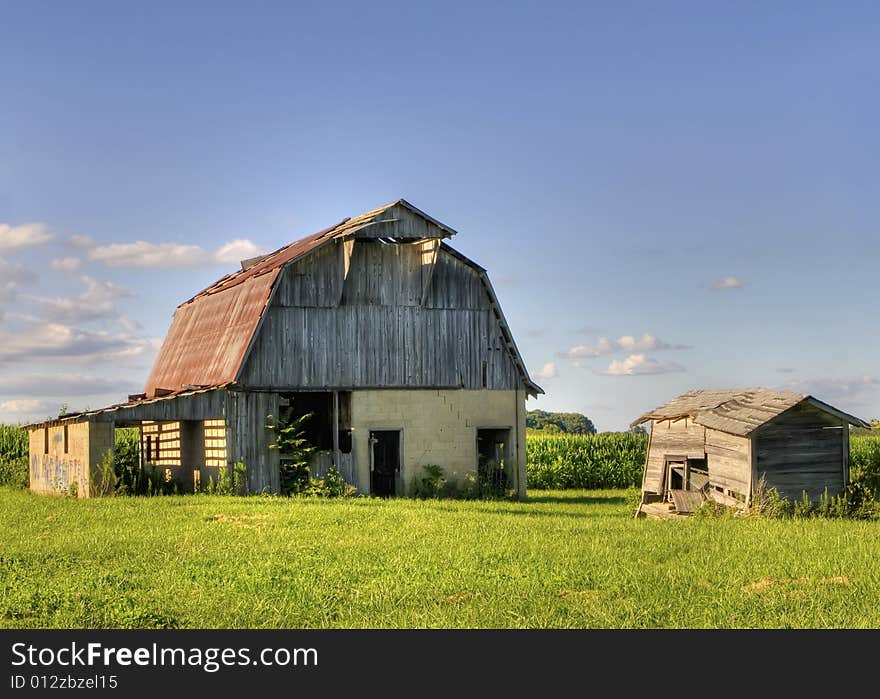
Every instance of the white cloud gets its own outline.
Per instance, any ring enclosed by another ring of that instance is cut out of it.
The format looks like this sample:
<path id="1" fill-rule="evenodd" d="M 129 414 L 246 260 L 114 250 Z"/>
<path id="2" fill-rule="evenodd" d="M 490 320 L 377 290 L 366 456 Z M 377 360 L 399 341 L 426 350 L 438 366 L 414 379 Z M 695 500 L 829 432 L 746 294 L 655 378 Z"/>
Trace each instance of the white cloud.
<path id="1" fill-rule="evenodd" d="M 640 338 L 627 335 L 614 339 L 606 337 L 599 337 L 595 345 L 578 345 L 558 353 L 560 357 L 575 359 L 592 358 L 622 352 L 630 353 L 652 351 L 689 349 L 688 345 L 670 344 L 651 334 L 646 333 Z"/>
<path id="2" fill-rule="evenodd" d="M 33 281 L 36 277 L 32 272 L 21 265 L 16 263 L 11 263 L 0 257 L 0 321 L 3 317 L 3 306 L 13 304 L 19 296 L 18 287 L 22 284 Z"/>
<path id="3" fill-rule="evenodd" d="M 53 404 L 46 401 L 33 399 L 18 399 L 0 402 L 0 412 L 30 414 L 43 413 L 52 410 Z"/>
<path id="4" fill-rule="evenodd" d="M 642 354 L 632 354 L 622 360 L 612 360 L 607 369 L 604 373 L 608 375 L 622 376 L 625 375 L 641 375 L 658 374 L 685 371 L 684 367 L 674 362 L 660 362 L 655 359 Z"/>
<path id="5" fill-rule="evenodd" d="M 56 258 L 51 261 L 50 265 L 53 270 L 60 271 L 66 271 L 70 272 L 75 271 L 81 266 L 81 259 L 74 257 L 65 257 L 63 258 Z"/>
<path id="6" fill-rule="evenodd" d="M 89 258 L 103 263 L 109 267 L 157 268 L 185 268 L 236 264 L 242 260 L 260 255 L 262 251 L 250 240 L 241 239 L 229 242 L 212 252 L 199 246 L 174 243 L 153 243 L 145 241 L 138 241 L 131 243 L 118 243 L 102 246 L 96 246 L 89 250 Z"/>
<path id="7" fill-rule="evenodd" d="M 554 378 L 558 375 L 556 362 L 548 362 L 536 373 L 531 376 L 535 380 L 545 380 Z"/>
<path id="8" fill-rule="evenodd" d="M 44 297 L 30 296 L 26 297 L 30 302 L 41 307 L 49 320 L 67 323 L 73 323 L 117 316 L 116 303 L 119 299 L 133 297 L 132 292 L 109 282 L 100 281 L 88 276 L 84 276 L 79 279 L 86 288 L 77 298 L 61 297 L 50 298 Z"/>
<path id="9" fill-rule="evenodd" d="M 214 257 L 218 263 L 232 263 L 236 264 L 243 260 L 251 258 L 263 253 L 252 241 L 245 239 L 238 239 L 227 243 L 222 246 L 214 253 Z"/>
<path id="10" fill-rule="evenodd" d="M 716 289 L 728 289 L 741 288 L 747 286 L 749 282 L 732 276 L 728 276 L 716 281 L 711 284 L 711 288 Z"/>
<path id="11" fill-rule="evenodd" d="M 66 373 L 62 374 L 37 374 L 0 376 L 0 382 L 5 393 L 30 397 L 63 395 L 68 396 L 89 396 L 113 393 L 124 394 L 131 393 L 139 389 L 139 384 L 127 379 L 116 379 L 77 373 Z"/>
<path id="12" fill-rule="evenodd" d="M 111 333 L 104 331 L 84 331 L 62 323 L 40 322 L 27 327 L 20 327 L 11 332 L 0 332 L 0 363 L 9 363 L 49 357 L 66 360 L 85 361 L 100 359 L 108 360 L 147 356 L 158 349 L 159 341 L 151 338 L 135 337 L 128 333 Z"/>
<path id="13" fill-rule="evenodd" d="M 54 239 L 54 235 L 48 230 L 48 226 L 43 223 L 32 223 L 13 226 L 0 222 L 0 250 L 16 250 L 24 247 L 44 244 Z"/>

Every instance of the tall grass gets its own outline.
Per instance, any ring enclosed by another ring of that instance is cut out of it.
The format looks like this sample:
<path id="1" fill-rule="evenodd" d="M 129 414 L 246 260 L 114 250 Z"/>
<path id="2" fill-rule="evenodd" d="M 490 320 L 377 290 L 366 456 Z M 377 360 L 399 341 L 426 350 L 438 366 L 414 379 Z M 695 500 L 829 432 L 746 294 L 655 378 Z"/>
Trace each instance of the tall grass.
<path id="1" fill-rule="evenodd" d="M 588 489 L 633 487 L 640 485 L 648 441 L 647 435 L 627 433 L 603 433 L 592 435 L 540 435 L 533 432 L 527 436 L 527 482 L 530 489 Z"/>

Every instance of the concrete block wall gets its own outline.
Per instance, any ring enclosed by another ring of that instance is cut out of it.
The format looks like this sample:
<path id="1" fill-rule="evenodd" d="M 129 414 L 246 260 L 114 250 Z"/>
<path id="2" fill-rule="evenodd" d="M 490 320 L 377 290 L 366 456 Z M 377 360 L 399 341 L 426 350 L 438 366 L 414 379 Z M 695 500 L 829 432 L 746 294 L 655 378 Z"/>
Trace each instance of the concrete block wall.
<path id="1" fill-rule="evenodd" d="M 101 423 L 82 421 L 34 428 L 29 431 L 29 455 L 30 487 L 33 492 L 44 493 L 69 494 L 75 482 L 78 497 L 87 497 L 91 494 L 93 478 L 100 473 L 100 464 L 105 452 L 113 449 L 114 432 L 112 423 Z M 64 437 L 65 425 L 67 429 L 67 448 L 65 452 Z M 46 434 L 48 430 L 48 451 L 46 447 Z"/>
<path id="2" fill-rule="evenodd" d="M 514 474 L 519 497 L 525 498 L 525 395 L 522 390 L 356 390 L 352 392 L 351 418 L 352 422 L 352 447 L 359 490 L 369 493 L 370 479 L 370 455 L 369 434 L 371 430 L 402 430 L 402 462 L 398 490 L 399 495 L 410 492 L 413 479 L 422 475 L 422 466 L 435 464 L 443 468 L 448 478 L 460 480 L 477 468 L 477 430 L 483 428 L 511 428 L 510 454 L 514 461 Z"/>

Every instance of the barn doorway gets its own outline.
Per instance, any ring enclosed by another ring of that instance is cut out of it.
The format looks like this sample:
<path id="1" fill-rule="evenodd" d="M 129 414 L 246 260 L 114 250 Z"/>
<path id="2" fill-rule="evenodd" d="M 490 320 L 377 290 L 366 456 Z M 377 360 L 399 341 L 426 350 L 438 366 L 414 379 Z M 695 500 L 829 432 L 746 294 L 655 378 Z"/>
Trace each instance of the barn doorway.
<path id="1" fill-rule="evenodd" d="M 508 446 L 510 442 L 511 428 L 477 429 L 477 467 L 478 479 L 481 485 L 487 488 L 494 494 L 503 495 L 508 488 L 510 479 L 507 469 L 508 465 Z"/>
<path id="2" fill-rule="evenodd" d="M 387 497 L 396 495 L 396 483 L 400 468 L 401 444 L 401 432 L 397 430 L 370 430 L 371 494 L 383 497 Z"/>

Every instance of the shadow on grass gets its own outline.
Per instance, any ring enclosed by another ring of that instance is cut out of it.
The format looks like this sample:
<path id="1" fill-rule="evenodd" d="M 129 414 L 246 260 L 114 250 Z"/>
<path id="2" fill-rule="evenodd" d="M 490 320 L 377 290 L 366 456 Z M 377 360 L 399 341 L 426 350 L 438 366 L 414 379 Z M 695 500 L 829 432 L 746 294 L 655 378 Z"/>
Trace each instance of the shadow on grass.
<path id="1" fill-rule="evenodd" d="M 563 504 L 603 504 L 610 505 L 627 503 L 629 498 L 622 496 L 581 496 L 565 497 L 546 495 L 529 495 L 524 504 L 536 503 Z"/>

